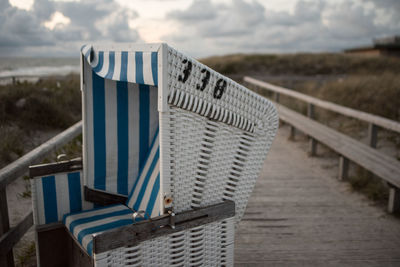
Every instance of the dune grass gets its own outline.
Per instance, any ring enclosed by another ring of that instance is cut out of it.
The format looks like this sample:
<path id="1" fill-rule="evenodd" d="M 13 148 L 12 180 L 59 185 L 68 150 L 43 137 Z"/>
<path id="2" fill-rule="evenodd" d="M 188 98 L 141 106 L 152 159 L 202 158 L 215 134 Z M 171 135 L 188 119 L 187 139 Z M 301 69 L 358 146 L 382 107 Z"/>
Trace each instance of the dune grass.
<path id="1" fill-rule="evenodd" d="M 0 135 L 2 139 L 0 143 L 0 167 L 14 160 L 39 144 L 35 144 L 35 137 L 39 132 L 54 131 L 60 131 L 70 126 L 81 118 L 81 95 L 78 75 L 69 75 L 69 76 L 58 78 L 50 78 L 42 79 L 35 83 L 31 83 L 25 82 L 0 86 Z"/>
<path id="2" fill-rule="evenodd" d="M 380 57 L 367 57 L 347 54 L 331 53 L 319 54 L 306 53 L 302 54 L 268 54 L 264 55 L 256 54 L 241 54 L 222 56 L 218 56 L 201 59 L 202 62 L 217 71 L 227 75 L 233 74 L 248 75 L 260 74 L 267 75 L 280 75 L 284 74 L 305 75 L 327 75 L 350 74 L 382 74 L 386 72 L 400 73 L 400 61 L 398 58 Z"/>

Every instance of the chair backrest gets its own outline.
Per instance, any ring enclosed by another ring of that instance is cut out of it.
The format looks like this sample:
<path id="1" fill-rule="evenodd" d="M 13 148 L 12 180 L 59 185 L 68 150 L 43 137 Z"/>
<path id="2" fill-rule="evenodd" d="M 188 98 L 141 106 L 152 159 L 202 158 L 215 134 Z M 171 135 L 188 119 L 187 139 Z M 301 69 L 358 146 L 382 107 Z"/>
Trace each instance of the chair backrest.
<path id="1" fill-rule="evenodd" d="M 100 189 L 126 194 L 125 181 L 119 185 L 119 167 L 128 166 L 128 188 L 131 188 L 144 161 L 139 159 L 140 149 L 139 143 L 144 145 L 147 152 L 157 127 L 159 128 L 160 162 L 160 186 L 161 212 L 172 199 L 172 209 L 177 212 L 218 203 L 224 200 L 234 200 L 236 205 L 236 223 L 241 218 L 278 127 L 278 114 L 271 102 L 193 59 L 164 44 L 133 45 L 129 44 L 120 45 L 100 45 L 86 46 L 82 49 L 83 59 L 84 130 L 84 160 L 85 178 L 88 185 Z M 149 105 L 145 109 L 148 115 L 147 135 L 139 136 L 145 116 L 141 113 L 143 102 Z M 129 123 L 121 123 L 129 130 L 120 133 L 120 101 L 122 101 L 122 118 Z M 148 100 L 141 99 L 140 94 L 144 83 L 150 92 Z M 119 96 L 119 90 L 123 91 L 128 97 Z"/>

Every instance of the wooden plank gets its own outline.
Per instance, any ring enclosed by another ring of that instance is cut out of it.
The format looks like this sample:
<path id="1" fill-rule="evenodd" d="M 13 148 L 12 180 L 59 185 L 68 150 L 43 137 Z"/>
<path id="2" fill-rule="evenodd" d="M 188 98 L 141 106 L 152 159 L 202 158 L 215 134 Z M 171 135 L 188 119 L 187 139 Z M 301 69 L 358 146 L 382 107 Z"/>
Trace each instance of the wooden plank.
<path id="1" fill-rule="evenodd" d="M 100 253 L 123 246 L 131 245 L 135 245 L 143 241 L 165 235 L 191 228 L 201 225 L 228 218 L 235 215 L 235 205 L 233 201 L 225 201 L 221 203 L 194 210 L 186 211 L 175 215 L 175 227 L 164 227 L 170 223 L 170 215 L 163 215 L 153 219 L 136 223 L 131 225 L 122 227 L 108 231 L 95 236 L 93 240 L 93 249 L 94 253 Z"/>
<path id="2" fill-rule="evenodd" d="M 393 216 L 388 216 L 385 210 L 379 205 L 374 205 L 362 195 L 349 190 L 349 185 L 336 180 L 337 174 L 331 160 L 325 157 L 317 158 L 311 158 L 305 157 L 304 144 L 294 144 L 286 139 L 289 132 L 289 127 L 283 127 L 279 130 L 251 195 L 242 220 L 235 229 L 235 266 L 400 266 L 399 248 L 400 240 L 400 226 L 399 219 Z"/>
<path id="3" fill-rule="evenodd" d="M 115 194 L 100 190 L 92 189 L 85 186 L 84 189 L 85 200 L 99 205 L 105 206 L 115 204 L 125 204 L 127 200 L 127 197 L 123 195 Z"/>
<path id="4" fill-rule="evenodd" d="M 0 188 L 0 233 L 1 239 L 8 232 L 10 228 L 9 223 L 9 216 L 8 211 L 7 200 L 6 189 L 4 188 Z M 0 266 L 14 266 L 14 262 L 13 253 L 12 249 L 5 254 L 4 253 L 0 255 Z"/>
<path id="5" fill-rule="evenodd" d="M 328 127 L 310 119 L 305 116 L 295 112 L 281 105 L 277 104 L 280 118 L 301 131 L 329 147 L 333 150 L 342 155 L 390 183 L 400 188 L 400 163 L 395 159 L 383 154 L 376 150 Z"/>
<path id="6" fill-rule="evenodd" d="M 33 224 L 33 216 L 31 211 L 18 225 L 10 229 L 8 232 L 1 236 L 0 241 L 0 255 L 4 255 L 8 253 L 19 241 L 31 227 Z"/>
<path id="7" fill-rule="evenodd" d="M 247 76 L 244 77 L 244 81 L 252 84 L 283 95 L 289 96 L 328 110 L 364 121 L 368 122 L 381 127 L 387 129 L 400 133 L 400 123 L 383 117 L 352 109 L 330 102 L 318 99 L 283 87 L 278 86 L 265 82 Z"/>
<path id="8" fill-rule="evenodd" d="M 74 138 L 78 136 L 82 131 L 82 122 L 80 121 L 75 124 L 66 130 L 31 151 L 12 163 L 0 170 L 0 188 L 5 188 L 8 184 L 27 172 L 30 165 L 38 163 L 48 156 L 49 153 L 60 148 L 64 145 L 69 142 Z"/>
<path id="9" fill-rule="evenodd" d="M 46 175 L 51 174 L 63 172 L 68 172 L 77 171 L 82 169 L 82 159 L 80 158 L 75 158 L 77 159 L 72 159 L 70 160 L 53 163 L 43 164 L 31 166 L 29 168 L 29 174 L 30 178 L 32 178 Z"/>
<path id="10" fill-rule="evenodd" d="M 36 245 L 38 246 L 37 251 L 39 253 L 37 256 L 40 267 L 49 267 L 58 266 L 63 267 L 72 266 L 74 265 L 69 264 L 70 260 L 70 246 L 68 243 L 68 235 L 65 228 L 61 223 L 60 227 L 51 227 L 46 230 L 42 229 L 42 231 L 37 231 L 37 241 Z"/>

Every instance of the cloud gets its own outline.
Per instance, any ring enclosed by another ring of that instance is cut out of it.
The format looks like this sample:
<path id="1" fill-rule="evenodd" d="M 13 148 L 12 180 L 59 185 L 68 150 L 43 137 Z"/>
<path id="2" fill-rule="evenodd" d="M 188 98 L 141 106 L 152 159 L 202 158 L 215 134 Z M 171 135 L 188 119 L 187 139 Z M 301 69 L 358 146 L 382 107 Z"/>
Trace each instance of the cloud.
<path id="1" fill-rule="evenodd" d="M 137 30 L 129 28 L 129 22 L 139 16 L 134 10 L 123 8 L 113 0 L 102 0 L 98 1 L 90 0 L 85 0 L 78 2 L 56 2 L 45 0 L 36 0 L 30 10 L 23 10 L 12 6 L 6 2 L 1 2 L 0 19 L 0 55 L 19 55 L 23 54 L 36 55 L 76 55 L 81 45 L 86 42 L 100 41 L 119 42 L 134 42 L 141 41 Z M 50 20 L 53 15 L 58 13 L 67 18 L 70 22 L 60 27 L 55 27 L 51 29 L 45 27 L 45 22 Z"/>
<path id="2" fill-rule="evenodd" d="M 173 5 L 183 7 L 163 13 L 159 10 L 145 19 L 145 6 L 139 6 L 142 13 L 140 18 L 134 7 L 142 2 L 137 1 L 135 5 L 129 5 L 121 0 L 97 0 L 65 1 L 35 0 L 31 10 L 24 10 L 11 6 L 6 0 L 0 0 L 0 55 L 23 55 L 27 56 L 40 55 L 75 55 L 83 43 L 97 41 L 120 42 L 142 42 L 138 29 L 143 35 L 143 39 L 150 40 L 149 33 L 183 51 L 194 56 L 206 56 L 215 54 L 263 52 L 336 51 L 355 46 L 371 44 L 373 38 L 400 34 L 400 0 L 294 0 L 293 9 L 270 9 L 271 2 L 264 0 L 192 0 L 184 5 Z M 52 29 L 47 28 L 44 23 L 56 13 L 61 17 L 69 18 L 69 23 L 57 26 Z M 152 0 L 151 8 L 157 8 L 161 0 Z"/>
<path id="3" fill-rule="evenodd" d="M 165 39 L 179 47 L 189 47 L 199 49 L 192 52 L 197 56 L 203 56 L 211 54 L 221 54 L 240 52 L 276 52 L 321 51 L 337 51 L 354 46 L 370 44 L 373 38 L 388 35 L 400 34 L 400 26 L 397 14 L 400 5 L 398 0 L 353 0 L 339 1 L 317 0 L 298 0 L 292 11 L 275 11 L 268 8 L 268 4 L 263 5 L 257 1 L 234 0 L 228 3 L 220 4 L 206 0 L 194 0 L 191 6 L 186 10 L 173 11 L 167 14 L 167 18 L 175 21 L 178 27 L 173 35 L 164 36 Z M 196 19 L 187 19 L 188 14 L 195 14 Z M 207 44 L 202 46 L 196 44 L 200 42 Z"/>

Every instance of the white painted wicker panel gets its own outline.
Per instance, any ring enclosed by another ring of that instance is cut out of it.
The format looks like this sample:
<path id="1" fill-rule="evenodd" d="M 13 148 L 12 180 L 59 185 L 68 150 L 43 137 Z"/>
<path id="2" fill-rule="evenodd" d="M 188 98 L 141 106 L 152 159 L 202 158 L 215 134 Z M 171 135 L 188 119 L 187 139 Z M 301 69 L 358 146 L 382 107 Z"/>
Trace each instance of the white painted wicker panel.
<path id="1" fill-rule="evenodd" d="M 139 245 L 132 247 L 125 247 L 112 250 L 99 254 L 94 254 L 95 264 L 96 267 L 103 266 L 177 266 L 233 266 L 233 257 L 234 217 L 224 220 L 211 223 L 168 235 L 145 241 Z"/>
<path id="2" fill-rule="evenodd" d="M 242 130 L 227 125 L 222 123 L 218 123 L 218 127 L 213 138 L 211 146 L 212 146 L 211 160 L 207 166 L 207 174 L 201 204 L 200 206 L 207 206 L 213 204 L 219 203 L 223 201 L 223 193 L 225 189 L 231 169 L 237 147 L 239 143 L 240 137 Z"/>
<path id="3" fill-rule="evenodd" d="M 169 120 L 170 120 L 169 130 L 170 142 L 170 166 L 171 192 L 173 199 L 173 205 L 175 213 L 191 209 L 191 202 L 195 184 L 195 180 L 198 175 L 197 171 L 198 160 L 201 153 L 201 145 L 203 137 L 202 133 L 203 133 L 207 123 L 207 119 L 194 113 L 188 112 L 184 110 L 171 107 Z"/>

